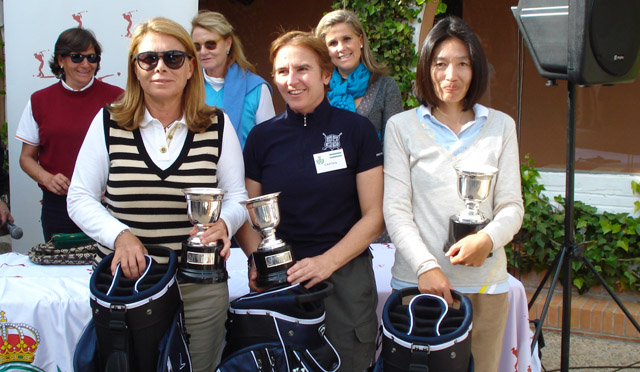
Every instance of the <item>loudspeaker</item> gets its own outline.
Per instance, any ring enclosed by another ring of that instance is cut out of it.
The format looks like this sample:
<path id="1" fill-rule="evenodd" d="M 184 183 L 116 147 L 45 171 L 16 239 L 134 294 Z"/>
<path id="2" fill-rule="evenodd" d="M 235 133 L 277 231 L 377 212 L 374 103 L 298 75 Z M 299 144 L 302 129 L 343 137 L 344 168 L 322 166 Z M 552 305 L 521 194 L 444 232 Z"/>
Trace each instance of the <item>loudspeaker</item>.
<path id="1" fill-rule="evenodd" d="M 563 79 L 582 85 L 610 84 L 625 83 L 634 81 L 640 69 L 640 1 L 636 0 L 520 0 L 517 7 L 511 8 L 520 30 L 541 76 L 551 79 Z"/>

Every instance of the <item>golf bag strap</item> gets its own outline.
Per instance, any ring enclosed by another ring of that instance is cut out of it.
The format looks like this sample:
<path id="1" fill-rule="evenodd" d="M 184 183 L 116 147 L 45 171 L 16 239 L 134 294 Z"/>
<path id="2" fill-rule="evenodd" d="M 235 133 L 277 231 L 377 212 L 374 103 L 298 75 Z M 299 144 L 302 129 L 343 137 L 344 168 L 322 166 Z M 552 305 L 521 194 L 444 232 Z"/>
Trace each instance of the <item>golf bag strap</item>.
<path id="1" fill-rule="evenodd" d="M 429 355 L 429 351 L 425 350 L 411 350 L 410 354 L 409 363 L 409 372 L 429 372 L 428 363 Z"/>
<path id="2" fill-rule="evenodd" d="M 112 303 L 110 306 L 110 314 L 109 327 L 112 337 L 112 352 L 107 360 L 105 372 L 120 372 L 129 371 L 129 366 L 128 343 L 129 333 L 126 321 L 126 305 L 119 303 Z"/>
<path id="3" fill-rule="evenodd" d="M 387 344 L 383 343 L 383 347 L 381 352 L 381 356 L 384 362 L 395 360 L 394 365 L 399 361 L 404 361 L 400 363 L 405 367 L 401 369 L 412 372 L 428 372 L 429 359 L 430 351 L 426 348 L 422 347 L 418 348 L 405 348 L 400 346 Z"/>

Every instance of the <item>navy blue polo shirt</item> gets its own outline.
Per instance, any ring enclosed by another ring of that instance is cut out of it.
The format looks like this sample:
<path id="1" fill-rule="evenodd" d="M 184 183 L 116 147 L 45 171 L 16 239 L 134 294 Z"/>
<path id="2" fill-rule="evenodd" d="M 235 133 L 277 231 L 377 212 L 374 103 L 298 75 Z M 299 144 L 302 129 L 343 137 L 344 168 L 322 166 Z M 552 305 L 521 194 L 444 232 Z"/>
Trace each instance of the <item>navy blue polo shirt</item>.
<path id="1" fill-rule="evenodd" d="M 288 107 L 286 111 L 252 129 L 248 136 L 244 150 L 245 176 L 261 184 L 263 195 L 280 191 L 279 202 L 281 221 L 276 229 L 277 237 L 292 245 L 296 259 L 315 256 L 324 252 L 341 240 L 361 216 L 356 184 L 356 174 L 383 165 L 382 149 L 373 124 L 365 117 L 355 113 L 332 107 L 326 99 L 312 112 L 305 115 L 296 113 Z M 344 149 L 346 168 L 318 174 L 313 155 L 336 149 Z"/>

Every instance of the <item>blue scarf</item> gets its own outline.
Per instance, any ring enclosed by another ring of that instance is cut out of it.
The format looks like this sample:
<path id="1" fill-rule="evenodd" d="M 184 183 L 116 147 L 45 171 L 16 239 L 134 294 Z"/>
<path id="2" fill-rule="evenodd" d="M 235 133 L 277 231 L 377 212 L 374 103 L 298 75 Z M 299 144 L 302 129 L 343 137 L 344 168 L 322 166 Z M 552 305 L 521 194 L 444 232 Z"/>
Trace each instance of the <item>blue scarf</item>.
<path id="1" fill-rule="evenodd" d="M 361 63 L 354 71 L 350 73 L 347 79 L 344 81 L 336 68 L 333 73 L 329 84 L 331 89 L 327 95 L 332 106 L 356 112 L 356 109 L 354 99 L 358 97 L 362 97 L 366 91 L 370 77 L 370 71 Z"/>

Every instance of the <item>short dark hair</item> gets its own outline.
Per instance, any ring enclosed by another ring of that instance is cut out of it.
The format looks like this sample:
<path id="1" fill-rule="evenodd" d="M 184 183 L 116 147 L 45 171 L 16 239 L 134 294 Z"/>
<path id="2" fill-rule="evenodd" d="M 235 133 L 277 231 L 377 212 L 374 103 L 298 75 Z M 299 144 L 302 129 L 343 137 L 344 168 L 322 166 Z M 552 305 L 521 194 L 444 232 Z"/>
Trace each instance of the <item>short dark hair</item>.
<path id="1" fill-rule="evenodd" d="M 433 61 L 435 49 L 444 41 L 453 38 L 457 38 L 467 46 L 469 53 L 472 70 L 472 80 L 468 91 L 463 100 L 463 110 L 471 109 L 479 100 L 485 92 L 488 82 L 488 63 L 479 40 L 468 24 L 460 18 L 455 16 L 448 16 L 437 22 L 426 37 L 423 43 L 418 63 L 415 87 L 414 91 L 417 99 L 422 105 L 436 107 L 439 101 L 435 91 L 431 77 L 431 66 Z"/>
<path id="2" fill-rule="evenodd" d="M 84 51 L 93 46 L 95 52 L 99 57 L 101 54 L 101 47 L 94 34 L 89 30 L 77 27 L 64 30 L 59 36 L 55 44 L 54 53 L 49 63 L 51 70 L 56 77 L 63 80 L 65 79 L 64 71 L 58 63 L 58 56 L 64 56 L 74 52 L 79 53 Z M 100 67 L 100 62 L 98 62 L 95 72 L 96 74 Z"/>

